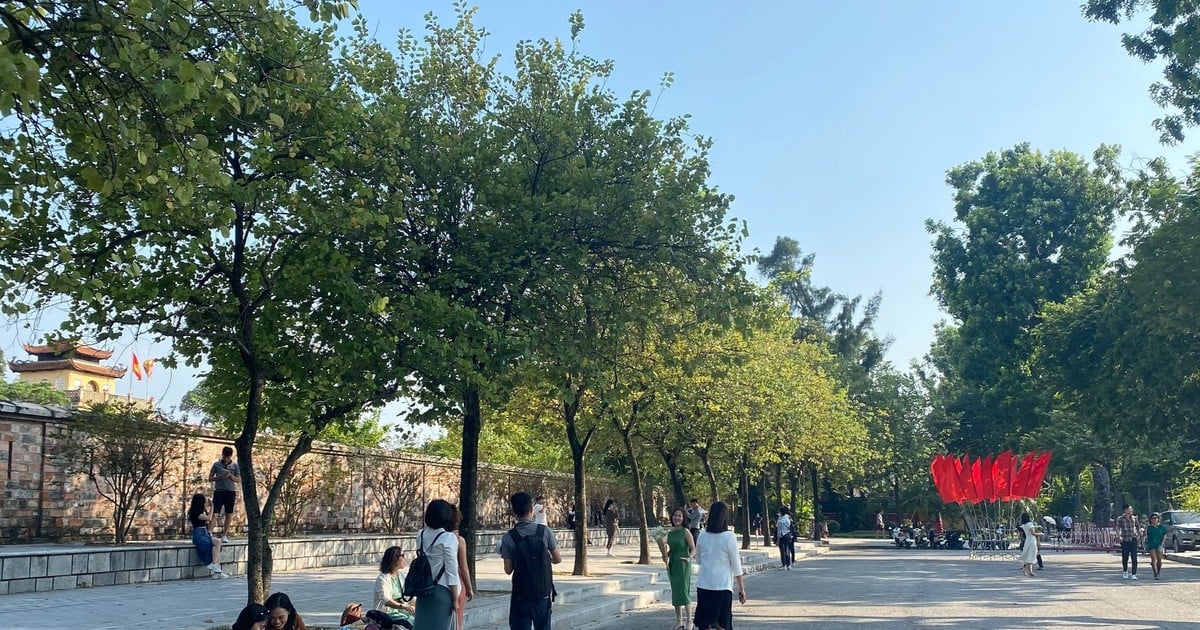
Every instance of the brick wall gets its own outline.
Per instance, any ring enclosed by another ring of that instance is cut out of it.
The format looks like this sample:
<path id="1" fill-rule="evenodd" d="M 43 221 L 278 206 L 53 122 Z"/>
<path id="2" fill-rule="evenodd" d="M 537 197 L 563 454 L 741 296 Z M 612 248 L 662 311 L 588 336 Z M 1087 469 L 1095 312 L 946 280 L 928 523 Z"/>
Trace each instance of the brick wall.
<path id="1" fill-rule="evenodd" d="M 319 444 L 301 460 L 287 494 L 297 533 L 343 533 L 384 531 L 386 503 L 373 487 L 380 475 L 400 474 L 411 484 L 406 492 L 400 522 L 392 529 L 409 532 L 418 523 L 426 503 L 433 498 L 458 499 L 459 461 L 371 450 L 358 450 L 331 444 Z M 111 541 L 113 520 L 110 506 L 83 475 L 66 475 L 54 459 L 56 441 L 68 438 L 71 420 L 0 414 L 0 479 L 5 480 L 0 497 L 0 544 L 53 540 Z M 207 481 L 208 470 L 231 440 L 202 430 L 194 435 L 180 437 L 182 455 L 167 473 L 163 491 L 135 518 L 130 540 L 153 540 L 185 537 L 188 531 L 184 515 L 192 493 L 212 494 L 212 484 Z M 503 526 L 507 521 L 507 497 L 520 489 L 549 498 L 551 525 L 562 527 L 572 495 L 573 482 L 570 475 L 482 464 L 480 468 L 479 514 L 482 527 Z M 263 440 L 256 444 L 256 463 L 260 500 L 265 501 L 267 490 L 289 447 Z M 598 500 L 614 495 L 625 509 L 631 505 L 627 484 L 589 478 L 589 495 Z M 277 520 L 283 520 L 284 500 L 276 509 Z M 240 504 L 234 522 L 244 524 Z M 623 523 L 633 524 L 632 512 L 626 512 Z"/>

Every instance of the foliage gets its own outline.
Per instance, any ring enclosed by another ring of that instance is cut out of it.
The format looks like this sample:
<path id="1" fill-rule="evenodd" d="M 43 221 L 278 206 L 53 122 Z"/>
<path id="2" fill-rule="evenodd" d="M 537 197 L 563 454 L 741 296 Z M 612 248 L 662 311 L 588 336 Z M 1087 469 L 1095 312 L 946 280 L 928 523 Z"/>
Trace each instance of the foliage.
<path id="1" fill-rule="evenodd" d="M 112 506 L 116 544 L 126 543 L 136 515 L 165 489 L 164 478 L 176 459 L 182 455 L 179 426 L 168 423 L 151 411 L 120 403 L 112 404 L 102 403 L 77 412 L 75 420 L 55 442 L 54 455 L 68 474 L 85 474 L 100 496 Z"/>
<path id="2" fill-rule="evenodd" d="M 1200 8 L 1194 4 L 1175 0 L 1087 0 L 1082 7 L 1084 15 L 1090 20 L 1118 24 L 1145 16 L 1150 22 L 1140 34 L 1123 34 L 1121 43 L 1129 54 L 1147 63 L 1159 60 L 1165 61 L 1162 82 L 1152 84 L 1149 90 L 1153 101 L 1171 112 L 1153 122 L 1155 127 L 1160 133 L 1163 144 L 1182 143 L 1186 129 L 1200 123 L 1200 69 L 1200 51 L 1197 26 L 1200 22 Z"/>
<path id="3" fill-rule="evenodd" d="M 337 509 L 340 492 L 348 485 L 349 472 L 339 464 L 340 458 L 326 456 L 314 461 L 310 458 L 297 464 L 288 478 L 282 482 L 279 493 L 276 516 L 273 520 L 273 532 L 281 536 L 290 537 L 303 529 L 305 513 L 314 508 Z M 286 450 L 269 449 L 260 454 L 257 480 L 264 495 L 275 484 L 286 458 Z M 287 444 L 281 444 L 282 449 L 286 449 Z"/>
<path id="4" fill-rule="evenodd" d="M 420 519 L 413 517 L 420 514 L 414 511 L 414 497 L 420 496 L 422 480 L 422 470 L 416 466 L 381 458 L 372 462 L 371 469 L 366 475 L 365 484 L 375 498 L 376 502 L 380 507 L 379 515 L 383 531 L 393 533 L 414 529 Z"/>
<path id="5" fill-rule="evenodd" d="M 1039 406 L 1027 364 L 1034 346 L 1030 332 L 1039 322 L 1042 302 L 1060 302 L 1084 287 L 1103 269 L 1111 243 L 1110 230 L 1121 196 L 1115 149 L 1103 146 L 1094 153 L 1094 168 L 1078 155 L 1063 151 L 1043 153 L 1021 144 L 949 170 L 946 182 L 955 190 L 955 220 L 958 226 L 929 220 L 926 227 L 934 237 L 934 296 L 954 320 L 954 327 L 941 328 L 930 359 L 941 377 L 934 392 L 935 403 L 960 422 L 951 446 L 986 452 L 1014 444 L 1015 438 L 1045 423 L 1045 410 Z"/>
<path id="6" fill-rule="evenodd" d="M 1178 509 L 1194 511 L 1200 511 L 1200 460 L 1189 460 L 1184 466 L 1175 483 L 1175 489 L 1172 498 L 1177 504 Z"/>

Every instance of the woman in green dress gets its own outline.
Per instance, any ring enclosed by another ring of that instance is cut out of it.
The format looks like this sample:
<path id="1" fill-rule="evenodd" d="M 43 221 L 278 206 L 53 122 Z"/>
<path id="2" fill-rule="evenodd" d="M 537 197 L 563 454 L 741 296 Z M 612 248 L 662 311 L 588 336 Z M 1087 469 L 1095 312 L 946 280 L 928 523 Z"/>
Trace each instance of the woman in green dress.
<path id="1" fill-rule="evenodd" d="M 1160 579 L 1163 557 L 1164 559 L 1164 540 L 1167 529 L 1166 526 L 1161 524 L 1160 514 L 1154 513 L 1149 518 L 1149 525 L 1146 529 L 1146 539 L 1145 546 L 1148 551 L 1154 578 L 1156 580 Z"/>
<path id="2" fill-rule="evenodd" d="M 691 533 L 685 526 L 687 520 L 686 511 L 681 506 L 672 510 L 671 519 L 672 528 L 666 536 L 667 546 L 663 558 L 667 565 L 672 594 L 672 603 L 675 608 L 677 620 L 675 630 L 691 630 L 692 626 L 691 602 L 690 597 L 692 572 L 691 561 L 696 552 L 695 542 Z"/>

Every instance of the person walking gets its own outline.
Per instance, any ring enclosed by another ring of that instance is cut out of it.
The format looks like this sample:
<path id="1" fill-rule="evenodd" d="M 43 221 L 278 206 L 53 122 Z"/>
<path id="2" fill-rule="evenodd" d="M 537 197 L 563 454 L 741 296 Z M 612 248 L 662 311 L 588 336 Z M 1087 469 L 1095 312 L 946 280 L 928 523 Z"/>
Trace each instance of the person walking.
<path id="1" fill-rule="evenodd" d="M 1137 580 L 1138 545 L 1140 536 L 1139 527 L 1131 505 L 1125 503 L 1122 514 L 1116 520 L 1122 556 L 1123 579 Z"/>
<path id="2" fill-rule="evenodd" d="M 1029 513 L 1023 513 L 1020 518 L 1020 529 L 1022 533 L 1023 542 L 1019 558 L 1022 563 L 1022 573 L 1027 576 L 1034 576 L 1033 565 L 1037 561 L 1038 551 L 1036 532 L 1036 525 L 1031 519 Z"/>
<path id="3" fill-rule="evenodd" d="M 781 565 L 783 569 L 789 571 L 794 561 L 793 543 L 795 534 L 789 508 L 785 507 L 780 507 L 776 524 L 777 534 L 777 542 L 780 552 Z"/>
<path id="4" fill-rule="evenodd" d="M 237 493 L 241 482 L 239 465 L 233 461 L 234 449 L 227 446 L 222 449 L 222 457 L 213 464 L 210 470 L 209 480 L 214 482 L 213 504 L 214 508 L 214 517 L 212 525 L 215 525 L 215 517 L 224 513 L 221 542 L 230 543 L 229 533 L 232 516 L 237 498 Z"/>
<path id="5" fill-rule="evenodd" d="M 885 525 L 884 521 L 883 510 L 879 509 L 875 515 L 875 528 L 878 538 L 885 538 Z"/>
<path id="6" fill-rule="evenodd" d="M 418 548 L 426 555 L 435 586 L 431 592 L 423 596 L 417 595 L 413 627 L 420 630 L 451 630 L 455 621 L 455 608 L 459 592 L 458 537 L 445 529 L 451 525 L 453 513 L 451 504 L 441 499 L 435 499 L 428 504 L 424 516 L 424 526 L 417 534 Z"/>
<path id="7" fill-rule="evenodd" d="M 1145 538 L 1145 546 L 1148 551 L 1153 574 L 1155 581 L 1160 579 L 1162 564 L 1164 557 L 1164 541 L 1167 530 L 1166 526 L 1161 523 L 1161 519 L 1159 513 L 1154 513 L 1149 518 Z"/>
<path id="8" fill-rule="evenodd" d="M 728 529 L 729 519 L 729 508 L 724 502 L 713 503 L 708 514 L 708 524 L 696 542 L 697 558 L 701 568 L 696 580 L 697 598 L 694 623 L 697 630 L 732 629 L 732 599 L 736 582 L 739 603 L 745 604 L 746 600 L 742 565 L 735 534 Z"/>
<path id="9" fill-rule="evenodd" d="M 611 557 L 613 555 L 612 548 L 619 530 L 619 518 L 618 507 L 614 499 L 610 498 L 606 502 L 603 512 L 604 524 L 607 536 L 607 541 L 606 546 L 607 550 L 606 555 Z"/>
<path id="10" fill-rule="evenodd" d="M 1064 514 L 1060 521 L 1061 525 L 1060 538 L 1070 541 L 1073 527 L 1073 519 L 1070 514 Z"/>
<path id="11" fill-rule="evenodd" d="M 534 520 L 535 524 L 547 525 L 547 514 L 545 502 L 545 497 L 540 495 L 536 497 L 533 509 Z"/>
<path id="12" fill-rule="evenodd" d="M 688 527 L 692 534 L 694 539 L 698 539 L 702 522 L 706 512 L 701 508 L 698 500 L 694 498 L 690 502 L 690 506 L 688 510 Z"/>
<path id="13" fill-rule="evenodd" d="M 673 510 L 670 518 L 672 528 L 666 536 L 667 548 L 662 558 L 667 565 L 669 581 L 671 586 L 672 600 L 676 615 L 676 623 L 675 630 L 690 630 L 692 614 L 690 593 L 691 589 L 692 568 L 691 561 L 696 552 L 695 542 L 689 530 L 685 526 L 687 518 L 686 510 L 681 505 Z"/>
<path id="14" fill-rule="evenodd" d="M 509 619 L 509 630 L 550 630 L 554 591 L 551 565 L 560 563 L 562 559 L 553 531 L 545 525 L 533 523 L 532 511 L 533 499 L 528 493 L 518 492 L 510 497 L 510 507 L 517 520 L 516 525 L 501 537 L 500 552 L 505 573 L 512 576 L 513 586 L 510 598 Z"/>
<path id="15" fill-rule="evenodd" d="M 760 513 L 756 513 L 754 518 L 752 527 L 754 532 L 754 536 L 761 536 L 762 534 L 761 528 L 762 522 L 762 516 Z"/>
<path id="16" fill-rule="evenodd" d="M 474 598 L 474 590 L 469 572 L 465 539 L 458 532 L 461 516 L 457 506 L 451 505 L 452 514 L 450 523 L 446 530 L 457 537 L 458 545 L 457 555 L 458 563 L 459 582 L 460 586 L 456 600 L 455 610 L 456 626 L 457 630 L 464 630 L 465 605 Z"/>

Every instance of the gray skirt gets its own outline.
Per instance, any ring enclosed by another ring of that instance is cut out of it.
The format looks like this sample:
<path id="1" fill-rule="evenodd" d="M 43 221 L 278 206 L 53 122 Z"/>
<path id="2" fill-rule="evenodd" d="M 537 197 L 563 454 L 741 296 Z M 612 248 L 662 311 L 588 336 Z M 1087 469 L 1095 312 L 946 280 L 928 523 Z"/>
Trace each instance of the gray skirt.
<path id="1" fill-rule="evenodd" d="M 438 585 L 430 595 L 416 598 L 416 609 L 413 624 L 414 630 L 451 630 L 454 622 L 451 591 L 446 586 Z"/>

